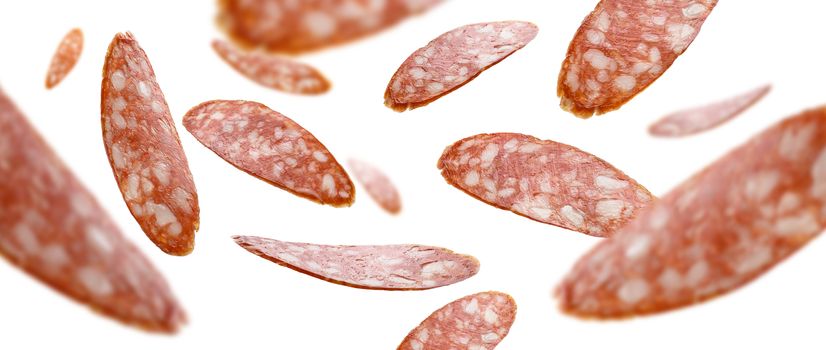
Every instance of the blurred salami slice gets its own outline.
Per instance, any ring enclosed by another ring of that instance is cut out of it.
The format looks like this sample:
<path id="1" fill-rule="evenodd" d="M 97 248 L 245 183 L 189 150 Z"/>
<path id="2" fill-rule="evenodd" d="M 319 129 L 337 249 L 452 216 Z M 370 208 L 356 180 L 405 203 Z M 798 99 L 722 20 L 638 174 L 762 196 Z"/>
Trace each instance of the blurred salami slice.
<path id="1" fill-rule="evenodd" d="M 401 210 L 401 201 L 399 193 L 397 189 L 386 175 L 372 165 L 362 161 L 354 159 L 350 159 L 348 163 L 355 177 L 364 187 L 371 198 L 379 204 L 383 209 L 392 214 L 398 214 Z"/>
<path id="2" fill-rule="evenodd" d="M 80 28 L 74 28 L 66 34 L 60 43 L 51 61 L 45 82 L 46 88 L 50 89 L 56 86 L 66 77 L 76 64 L 81 54 L 83 46 L 83 34 Z"/>

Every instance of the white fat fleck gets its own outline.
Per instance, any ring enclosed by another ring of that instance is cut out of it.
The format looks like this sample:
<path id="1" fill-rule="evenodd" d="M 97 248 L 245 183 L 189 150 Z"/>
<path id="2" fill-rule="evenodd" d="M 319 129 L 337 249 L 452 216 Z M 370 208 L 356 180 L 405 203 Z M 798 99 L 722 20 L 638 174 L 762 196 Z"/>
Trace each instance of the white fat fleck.
<path id="1" fill-rule="evenodd" d="M 705 13 L 707 9 L 703 4 L 697 3 L 692 3 L 692 4 L 682 9 L 683 16 L 687 18 L 695 18 L 699 17 Z"/>
<path id="2" fill-rule="evenodd" d="M 682 53 L 686 49 L 690 42 L 695 32 L 695 28 L 690 25 L 680 23 L 682 24 L 671 24 L 666 27 L 668 34 L 668 40 L 671 45 L 672 50 L 676 53 Z"/>
<path id="3" fill-rule="evenodd" d="M 785 131 L 777 148 L 780 155 L 782 157 L 789 160 L 797 160 L 801 155 L 806 154 L 806 150 L 811 144 L 817 130 L 816 126 L 813 124 L 808 124 L 802 127 L 794 128 Z"/>
<path id="4" fill-rule="evenodd" d="M 575 226 L 575 227 L 580 228 L 584 223 L 584 217 L 582 213 L 577 209 L 569 205 L 565 205 L 560 209 L 560 213 L 567 221 Z"/>
<path id="5" fill-rule="evenodd" d="M 423 275 L 431 276 L 437 274 L 447 274 L 447 272 L 444 261 L 436 261 L 424 265 L 421 270 Z"/>
<path id="6" fill-rule="evenodd" d="M 313 157 L 318 161 L 323 163 L 328 161 L 328 158 L 323 152 L 319 151 L 314 151 L 313 153 Z"/>
<path id="7" fill-rule="evenodd" d="M 322 190 L 329 194 L 330 195 L 335 195 L 336 191 L 336 185 L 333 176 L 329 174 L 325 174 L 322 178 L 322 182 L 321 186 Z"/>
<path id="8" fill-rule="evenodd" d="M 754 248 L 736 264 L 735 268 L 738 274 L 744 274 L 752 272 L 763 267 L 772 260 L 772 249 L 764 245 L 761 245 Z"/>
<path id="9" fill-rule="evenodd" d="M 110 295 L 114 290 L 113 286 L 102 272 L 97 269 L 90 267 L 82 267 L 77 272 L 77 277 L 78 279 L 88 292 L 97 297 L 105 297 Z"/>
<path id="10" fill-rule="evenodd" d="M 487 308 L 484 313 L 483 315 L 483 319 L 489 324 L 496 324 L 498 321 L 498 316 L 496 312 L 491 308 Z"/>
<path id="11" fill-rule="evenodd" d="M 112 103 L 112 108 L 113 112 L 119 112 L 125 109 L 125 108 L 127 104 L 124 98 L 120 96 L 118 96 Z"/>
<path id="12" fill-rule="evenodd" d="M 810 211 L 806 211 L 796 216 L 785 217 L 778 219 L 775 225 L 775 230 L 778 235 L 809 235 L 820 231 L 820 226 L 814 213 Z"/>
<path id="13" fill-rule="evenodd" d="M 126 81 L 124 73 L 120 70 L 115 70 L 110 76 L 110 80 L 112 87 L 119 91 L 123 89 L 125 85 L 125 81 Z"/>
<path id="14" fill-rule="evenodd" d="M 464 183 L 469 186 L 474 186 L 478 185 L 480 181 L 480 177 L 478 172 L 474 170 L 471 170 L 466 174 L 464 179 Z"/>
<path id="15" fill-rule="evenodd" d="M 504 40 L 508 40 L 512 39 L 515 35 L 514 34 L 511 30 L 507 29 L 503 29 L 499 34 L 499 38 Z"/>
<path id="16" fill-rule="evenodd" d="M 190 195 L 186 191 L 179 187 L 177 187 L 172 190 L 172 204 L 174 204 L 176 208 L 186 211 L 186 212 L 190 212 L 191 210 L 189 203 Z"/>
<path id="17" fill-rule="evenodd" d="M 633 279 L 626 280 L 618 290 L 617 293 L 618 298 L 624 303 L 632 305 L 637 303 L 647 297 L 650 291 L 649 285 L 645 280 L 638 278 L 631 278 Z"/>
<path id="18" fill-rule="evenodd" d="M 693 264 L 687 273 L 685 277 L 685 282 L 688 286 L 693 287 L 698 286 L 701 281 L 708 275 L 709 269 L 708 263 L 704 259 Z"/>
<path id="19" fill-rule="evenodd" d="M 140 94 L 143 98 L 151 98 L 152 94 L 152 91 L 150 86 L 147 82 L 143 81 L 139 81 L 137 84 L 137 89 Z"/>
<path id="20" fill-rule="evenodd" d="M 515 152 L 517 149 L 518 144 L 518 140 L 516 139 L 512 139 L 508 141 L 502 147 L 509 153 Z"/>
<path id="21" fill-rule="evenodd" d="M 631 91 L 636 85 L 636 78 L 632 76 L 628 75 L 622 75 L 614 79 L 614 86 L 621 91 L 626 92 Z"/>
<path id="22" fill-rule="evenodd" d="M 116 169 L 121 169 L 126 166 L 126 162 L 123 154 L 118 144 L 114 144 L 110 147 L 110 151 L 113 164 Z"/>
<path id="23" fill-rule="evenodd" d="M 378 287 L 383 286 L 386 284 L 382 281 L 374 278 L 367 278 L 369 279 L 364 279 L 359 282 L 360 284 L 371 287 Z"/>
<path id="24" fill-rule="evenodd" d="M 331 36 L 336 30 L 337 24 L 334 18 L 325 13 L 317 11 L 313 11 L 305 14 L 303 20 L 304 27 L 315 37 L 321 39 Z"/>
<path id="25" fill-rule="evenodd" d="M 611 21 L 608 13 L 604 11 L 602 11 L 598 16 L 596 23 L 597 28 L 601 31 L 606 33 L 609 29 Z"/>
<path id="26" fill-rule="evenodd" d="M 625 251 L 625 255 L 627 259 L 631 260 L 636 259 L 642 257 L 647 254 L 650 248 L 651 242 L 651 238 L 647 235 L 641 234 L 637 234 L 631 238 L 631 241 L 627 245 Z"/>
<path id="27" fill-rule="evenodd" d="M 466 304 L 464 308 L 464 312 L 468 314 L 475 314 L 479 312 L 478 303 L 477 299 L 473 298 L 471 301 Z"/>
<path id="28" fill-rule="evenodd" d="M 612 219 L 616 219 L 622 217 L 623 210 L 625 207 L 625 202 L 621 200 L 601 200 L 596 205 L 596 211 L 601 217 Z"/>
<path id="29" fill-rule="evenodd" d="M 427 84 L 427 89 L 430 94 L 438 94 L 442 92 L 444 92 L 444 85 L 438 82 L 429 82 L 431 83 Z"/>
<path id="30" fill-rule="evenodd" d="M 658 48 L 656 47 L 652 47 L 649 51 L 649 61 L 653 63 L 657 63 L 660 62 L 661 58 L 661 54 Z"/>
<path id="31" fill-rule="evenodd" d="M 605 56 L 603 52 L 597 49 L 592 48 L 584 53 L 583 57 L 593 68 L 598 69 L 608 69 L 613 61 L 610 57 Z"/>
<path id="32" fill-rule="evenodd" d="M 826 201 L 826 149 L 823 149 L 817 157 L 811 169 L 812 184 L 811 191 L 812 196 L 819 199 L 822 202 Z"/>
<path id="33" fill-rule="evenodd" d="M 600 45 L 604 41 L 605 37 L 604 33 L 600 31 L 596 30 L 588 29 L 586 32 L 586 37 L 589 42 L 595 45 Z"/>
<path id="34" fill-rule="evenodd" d="M 775 171 L 764 171 L 754 175 L 746 180 L 744 190 L 746 195 L 750 198 L 756 201 L 761 201 L 767 197 L 777 186 L 780 180 L 780 174 Z"/>
<path id="35" fill-rule="evenodd" d="M 299 258 L 291 254 L 284 252 L 278 252 L 276 255 L 278 259 L 290 263 L 294 263 L 301 262 Z"/>
<path id="36" fill-rule="evenodd" d="M 781 197 L 778 203 L 777 208 L 778 213 L 783 214 L 798 208 L 801 202 L 801 198 L 797 193 L 793 192 L 785 192 Z"/>
<path id="37" fill-rule="evenodd" d="M 491 163 L 496 156 L 498 155 L 499 151 L 499 147 L 496 143 L 492 143 L 487 145 L 479 157 L 483 163 Z"/>
<path id="38" fill-rule="evenodd" d="M 411 340 L 409 344 L 413 350 L 423 350 L 423 344 L 417 340 L 413 339 L 414 340 Z"/>
<path id="39" fill-rule="evenodd" d="M 158 163 L 151 169 L 155 177 L 161 184 L 165 186 L 169 184 L 170 180 L 170 175 L 168 165 L 163 163 Z"/>
<path id="40" fill-rule="evenodd" d="M 664 289 L 673 291 L 682 288 L 683 284 L 682 277 L 679 272 L 670 267 L 668 267 L 662 272 L 658 278 L 658 282 Z"/>
<path id="41" fill-rule="evenodd" d="M 495 342 L 499 340 L 499 335 L 493 332 L 490 332 L 483 335 L 482 336 L 482 341 L 487 343 L 491 343 Z"/>
<path id="42" fill-rule="evenodd" d="M 595 179 L 595 184 L 599 187 L 608 190 L 617 190 L 625 188 L 628 186 L 628 181 L 618 180 L 612 177 L 602 176 L 597 176 Z"/>
<path id="43" fill-rule="evenodd" d="M 162 204 L 158 204 L 151 202 L 147 202 L 145 208 L 147 212 L 155 216 L 156 224 L 160 227 L 162 227 L 177 221 L 176 217 L 170 209 L 166 205 Z"/>
<path id="44" fill-rule="evenodd" d="M 465 66 L 461 66 L 458 71 L 458 75 L 463 76 L 467 75 L 468 73 L 468 68 Z"/>
<path id="45" fill-rule="evenodd" d="M 665 16 L 654 16 L 652 17 L 651 18 L 651 22 L 656 25 L 660 26 L 664 25 L 667 19 L 667 17 Z"/>
<path id="46" fill-rule="evenodd" d="M 86 230 L 86 237 L 89 243 L 93 246 L 100 252 L 104 254 L 107 254 L 112 252 L 114 248 L 106 233 L 96 226 L 89 226 Z"/>
<path id="47" fill-rule="evenodd" d="M 632 73 L 636 75 L 649 71 L 653 66 L 653 64 L 649 62 L 638 62 L 633 65 L 632 69 Z"/>
<path id="48" fill-rule="evenodd" d="M 39 249 L 39 244 L 37 238 L 34 233 L 28 225 L 22 223 L 15 226 L 14 231 L 14 235 L 23 250 L 28 254 L 32 254 L 36 253 Z"/>
<path id="49" fill-rule="evenodd" d="M 64 266 L 68 263 L 70 259 L 68 255 L 63 247 L 57 244 L 52 244 L 45 247 L 42 251 L 40 256 L 43 261 L 49 268 L 53 269 L 58 269 Z"/>
<path id="50" fill-rule="evenodd" d="M 113 123 L 113 125 L 119 129 L 122 129 L 126 127 L 126 122 L 122 115 L 118 112 L 114 111 L 111 115 L 111 119 Z"/>
<path id="51" fill-rule="evenodd" d="M 549 219 L 552 213 L 551 209 L 542 207 L 531 207 L 529 210 L 529 214 L 531 217 L 538 218 L 545 220 Z"/>
<path id="52" fill-rule="evenodd" d="M 409 75 L 414 79 L 421 79 L 425 78 L 426 74 L 426 73 L 422 68 L 418 67 L 412 67 L 408 72 Z"/>
<path id="53" fill-rule="evenodd" d="M 519 152 L 522 153 L 532 153 L 541 149 L 542 145 L 534 143 L 525 143 L 519 147 Z"/>
<path id="54" fill-rule="evenodd" d="M 659 206 L 653 209 L 649 217 L 648 225 L 650 229 L 655 230 L 659 230 L 665 227 L 669 220 L 671 215 L 669 209 L 663 206 Z"/>
<path id="55" fill-rule="evenodd" d="M 417 336 L 422 342 L 426 342 L 429 338 L 429 331 L 427 328 L 423 328 L 418 332 Z"/>

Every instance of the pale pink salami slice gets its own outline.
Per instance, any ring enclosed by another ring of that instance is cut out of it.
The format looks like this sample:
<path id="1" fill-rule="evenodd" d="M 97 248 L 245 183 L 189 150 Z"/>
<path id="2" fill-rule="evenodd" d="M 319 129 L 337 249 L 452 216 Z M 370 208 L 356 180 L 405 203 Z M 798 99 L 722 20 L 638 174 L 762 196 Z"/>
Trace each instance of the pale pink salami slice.
<path id="1" fill-rule="evenodd" d="M 694 304 L 732 291 L 757 278 L 798 250 L 822 231 L 826 225 L 826 108 L 818 108 L 788 119 L 770 128 L 712 164 L 642 211 L 637 218 L 621 229 L 610 239 L 599 244 L 579 261 L 557 290 L 562 309 L 568 313 L 584 317 L 615 318 L 661 312 Z"/>
<path id="2" fill-rule="evenodd" d="M 103 208 L 63 163 L 6 95 L 0 90 L 0 175 L 3 179 L 0 183 L 0 254 L 14 265 L 63 294 L 119 321 L 153 331 L 173 333 L 185 322 L 186 316 L 163 277 L 137 248 L 123 236 Z M 3 289 L 16 288 L 5 283 Z"/>
<path id="3" fill-rule="evenodd" d="M 599 237 L 610 236 L 615 230 L 634 217 L 640 209 L 652 201 L 653 197 L 645 188 L 616 168 L 599 158 L 574 147 L 552 141 L 545 141 L 526 135 L 513 133 L 478 134 L 459 141 L 448 147 L 440 158 L 438 166 L 447 182 L 472 196 L 489 204 L 541 222 Z"/>
<path id="4" fill-rule="evenodd" d="M 401 65 L 391 79 L 385 93 L 385 105 L 397 111 L 403 111 L 420 107 L 428 104 L 471 81 L 485 70 L 498 63 L 529 43 L 538 33 L 538 27 L 530 22 L 512 21 L 503 21 L 465 25 L 441 35 L 409 56 Z"/>
<path id="5" fill-rule="evenodd" d="M 688 47 L 698 34 L 705 20 L 717 3 L 717 0 L 640 1 L 636 0 L 602 0 L 583 22 L 571 42 L 559 75 L 557 93 L 561 100 L 561 107 L 579 117 L 586 118 L 618 109 L 660 77 Z"/>
<path id="6" fill-rule="evenodd" d="M 649 133 L 655 136 L 662 137 L 677 137 L 686 136 L 699 133 L 716 127 L 732 119 L 762 99 L 771 89 L 771 85 L 766 85 L 731 98 L 703 106 L 680 111 L 671 114 L 664 117 L 650 126 Z"/>
<path id="7" fill-rule="evenodd" d="M 518 307 L 512 297 L 504 293 L 492 291 L 474 294 L 456 300 L 436 311 L 409 333 L 399 346 L 397 350 L 428 350 L 455 349 L 492 350 L 506 337 L 514 321 Z"/>
<path id="8" fill-rule="evenodd" d="M 50 89 L 56 86 L 66 77 L 76 64 L 81 54 L 83 46 L 83 34 L 80 28 L 74 28 L 66 34 L 60 43 L 51 61 L 45 82 L 46 88 Z"/>
<path id="9" fill-rule="evenodd" d="M 240 246 L 258 256 L 302 273 L 333 283 L 356 288 L 383 290 L 423 290 L 441 287 L 460 282 L 475 275 L 479 269 L 479 263 L 474 257 L 458 254 L 443 248 L 418 245 L 350 246 L 336 246 L 286 242 L 251 236 L 235 236 L 234 239 Z"/>
<path id="10" fill-rule="evenodd" d="M 199 225 L 199 211 L 198 198 L 192 176 L 166 101 L 147 57 L 131 33 L 118 33 L 110 44 L 105 62 L 101 92 L 101 120 L 105 148 L 117 182 L 128 208 L 148 237 L 164 252 L 174 255 L 187 255 L 194 249 L 194 235 Z"/>
<path id="11" fill-rule="evenodd" d="M 330 84 L 320 72 L 311 66 L 284 57 L 271 55 L 261 52 L 243 52 L 233 47 L 229 43 L 214 39 L 212 46 L 216 53 L 228 64 L 234 69 L 251 80 L 263 86 L 289 93 L 314 95 L 323 93 L 329 90 Z"/>
<path id="12" fill-rule="evenodd" d="M 385 210 L 392 214 L 398 214 L 401 210 L 401 199 L 397 189 L 386 175 L 372 165 L 359 160 L 349 159 L 348 164 L 355 177 L 364 187 L 371 198 Z"/>
<path id="13" fill-rule="evenodd" d="M 247 101 L 235 101 L 216 100 L 203 103 L 191 109 L 184 117 L 183 124 L 189 132 L 205 146 L 234 166 L 258 178 L 301 197 L 320 203 L 338 207 L 349 206 L 353 203 L 355 195 L 353 183 L 345 171 L 323 144 L 310 133 L 292 120 L 260 103 Z"/>

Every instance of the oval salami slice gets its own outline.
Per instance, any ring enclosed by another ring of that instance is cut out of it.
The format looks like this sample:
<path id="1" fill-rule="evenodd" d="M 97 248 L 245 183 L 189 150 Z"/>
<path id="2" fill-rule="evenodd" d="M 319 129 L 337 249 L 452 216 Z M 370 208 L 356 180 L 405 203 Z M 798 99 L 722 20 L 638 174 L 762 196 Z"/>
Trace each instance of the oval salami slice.
<path id="1" fill-rule="evenodd" d="M 363 185 L 370 197 L 380 205 L 383 209 L 392 214 L 398 214 L 401 210 L 401 201 L 399 192 L 387 176 L 375 167 L 362 161 L 350 159 L 348 163 L 356 179 Z"/>
<path id="2" fill-rule="evenodd" d="M 441 287 L 460 282 L 475 275 L 479 269 L 479 263 L 474 257 L 458 254 L 443 248 L 415 245 L 353 246 L 335 246 L 285 242 L 265 238 L 249 236 L 237 236 L 233 238 L 240 246 L 258 256 L 302 273 L 333 283 L 356 288 L 382 290 L 423 290 Z"/>
<path id="3" fill-rule="evenodd" d="M 459 141 L 448 147 L 440 158 L 438 166 L 447 182 L 472 196 L 489 204 L 541 222 L 599 237 L 608 236 L 637 214 L 638 210 L 646 205 L 654 198 L 645 188 L 629 177 L 603 160 L 574 147 L 552 141 L 544 141 L 530 136 L 513 133 L 478 134 Z"/>
<path id="4" fill-rule="evenodd" d="M 503 340 L 508 333 L 515 319 L 517 306 L 512 297 L 504 293 L 492 291 L 474 294 L 456 300 L 436 311 L 409 333 L 399 346 L 397 350 L 462 349 L 483 349 L 492 350 Z"/>
<path id="5" fill-rule="evenodd" d="M 614 318 L 662 312 L 706 300 L 732 291 L 755 279 L 795 252 L 820 233 L 826 225 L 826 108 L 819 108 L 786 120 L 760 134 L 712 164 L 645 209 L 637 218 L 621 229 L 610 239 L 599 244 L 579 261 L 557 290 L 563 311 L 583 317 Z"/>
<path id="6" fill-rule="evenodd" d="M 196 190 L 191 173 L 167 104 L 160 88 L 156 81 L 154 72 L 146 55 L 131 33 L 119 33 L 114 38 L 109 47 L 105 62 L 101 92 L 101 119 L 105 148 L 117 182 L 128 208 L 149 238 L 164 252 L 174 255 L 187 255 L 194 249 L 194 234 L 199 224 L 199 208 Z"/>
<path id="7" fill-rule="evenodd" d="M 447 94 L 474 79 L 485 70 L 498 63 L 529 43 L 538 33 L 538 27 L 530 22 L 512 21 L 503 21 L 465 25 L 441 35 L 415 52 L 404 61 L 389 82 L 385 94 L 385 105 L 399 112 L 424 106 Z"/>
<path id="8" fill-rule="evenodd" d="M 63 294 L 89 306 L 105 315 L 125 323 L 160 332 L 175 332 L 186 320 L 185 314 L 162 276 L 135 246 L 125 238 L 101 206 L 63 163 L 6 95 L 0 90 L 0 176 L 4 179 L 0 183 L 0 254 L 24 271 Z M 3 288 L 14 288 L 6 284 Z"/>
<path id="9" fill-rule="evenodd" d="M 232 39 L 245 46 L 261 47 L 274 52 L 300 53 L 348 42 L 375 33 L 392 26 L 408 17 L 421 13 L 442 2 L 442 0 L 385 0 L 381 1 L 317 0 L 294 1 L 290 0 L 219 0 L 217 23 Z"/>
<path id="10" fill-rule="evenodd" d="M 349 206 L 353 203 L 355 195 L 353 183 L 345 171 L 323 144 L 309 132 L 287 117 L 257 102 L 215 100 L 202 103 L 188 111 L 184 118 L 183 123 L 186 128 L 198 141 L 235 167 L 271 184 L 301 197 L 323 204 L 328 204 L 336 207 Z"/>
<path id="11" fill-rule="evenodd" d="M 699 33 L 702 25 L 716 4 L 717 0 L 644 1 L 628 0 L 602 0 L 584 21 L 571 42 L 559 75 L 557 93 L 561 100 L 561 107 L 579 117 L 588 118 L 595 114 L 602 114 L 618 109 L 660 77 L 688 47 Z"/>
<path id="12" fill-rule="evenodd" d="M 212 46 L 216 53 L 228 64 L 241 74 L 261 85 L 288 93 L 303 94 L 320 94 L 329 90 L 330 84 L 320 72 L 311 66 L 286 58 L 259 52 L 246 53 L 232 47 L 229 43 L 214 39 Z"/>
<path id="13" fill-rule="evenodd" d="M 699 133 L 716 127 L 732 119 L 762 99 L 771 89 L 771 85 L 766 85 L 737 96 L 711 104 L 703 106 L 680 111 L 671 114 L 664 117 L 650 126 L 649 133 L 655 136 L 664 137 L 677 137 L 686 136 Z"/>
<path id="14" fill-rule="evenodd" d="M 66 77 L 76 64 L 81 54 L 83 46 L 83 34 L 80 28 L 74 28 L 66 34 L 60 43 L 51 61 L 45 82 L 46 88 L 50 89 L 56 86 Z"/>

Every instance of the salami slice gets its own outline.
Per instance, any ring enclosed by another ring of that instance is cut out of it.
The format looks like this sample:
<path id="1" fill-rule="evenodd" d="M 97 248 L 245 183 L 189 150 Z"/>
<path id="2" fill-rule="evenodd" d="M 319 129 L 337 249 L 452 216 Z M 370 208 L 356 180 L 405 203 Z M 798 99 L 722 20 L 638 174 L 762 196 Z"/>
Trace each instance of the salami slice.
<path id="1" fill-rule="evenodd" d="M 680 111 L 671 114 L 664 117 L 650 126 L 649 133 L 655 136 L 662 137 L 677 137 L 686 136 L 699 133 L 716 127 L 734 118 L 760 100 L 770 91 L 771 85 L 766 85 L 740 95 L 707 105 Z"/>
<path id="2" fill-rule="evenodd" d="M 336 207 L 349 206 L 353 203 L 355 195 L 353 183 L 345 171 L 323 144 L 309 132 L 287 117 L 257 102 L 215 100 L 202 103 L 188 111 L 184 118 L 183 123 L 187 130 L 205 146 L 234 166 L 258 178 L 301 197 L 323 204 L 328 204 Z"/>
<path id="3" fill-rule="evenodd" d="M 543 141 L 531 136 L 513 133 L 478 134 L 459 141 L 448 147 L 440 158 L 438 166 L 447 182 L 479 200 L 537 221 L 599 237 L 610 236 L 615 230 L 634 217 L 640 209 L 652 201 L 653 197 L 645 188 L 629 177 L 603 160 L 574 147 L 552 141 Z"/>
<path id="4" fill-rule="evenodd" d="M 199 211 L 198 198 L 192 176 L 166 101 L 147 57 L 131 33 L 119 33 L 114 38 L 109 47 L 105 62 L 101 92 L 101 119 L 105 148 L 117 182 L 128 208 L 148 237 L 163 251 L 172 255 L 187 255 L 194 249 L 194 233 L 199 227 Z"/>
<path id="5" fill-rule="evenodd" d="M 579 117 L 588 118 L 595 114 L 602 114 L 618 109 L 660 77 L 688 47 L 699 33 L 702 25 L 716 4 L 717 0 L 639 1 L 632 0 L 601 0 L 595 9 L 584 21 L 571 42 L 559 75 L 557 93 L 561 98 L 561 107 Z"/>
<path id="6" fill-rule="evenodd" d="M 409 56 L 402 64 L 391 79 L 385 93 L 385 105 L 399 112 L 424 106 L 447 94 L 474 79 L 485 70 L 498 63 L 529 43 L 538 34 L 538 27 L 532 23 L 517 21 L 503 21 L 465 25 L 441 35 Z"/>
<path id="7" fill-rule="evenodd" d="M 330 84 L 320 72 L 311 66 L 283 57 L 271 55 L 260 52 L 245 53 L 233 47 L 229 43 L 214 39 L 212 46 L 216 53 L 228 64 L 241 74 L 260 85 L 284 92 L 309 95 L 323 93 L 329 90 Z"/>
<path id="8" fill-rule="evenodd" d="M 399 193 L 397 189 L 386 175 L 372 165 L 362 161 L 351 159 L 347 162 L 355 177 L 364 187 L 371 198 L 379 204 L 383 209 L 392 214 L 398 214 L 401 210 L 401 201 Z"/>
<path id="9" fill-rule="evenodd" d="M 56 86 L 66 77 L 76 64 L 81 54 L 83 46 L 83 34 L 80 28 L 74 28 L 66 34 L 60 43 L 51 61 L 45 82 L 46 89 L 50 89 Z"/>
<path id="10" fill-rule="evenodd" d="M 258 256 L 294 270 L 329 282 L 356 288 L 382 290 L 423 290 L 441 287 L 460 282 L 475 275 L 479 269 L 479 263 L 474 257 L 458 254 L 443 248 L 415 245 L 355 246 L 335 246 L 286 242 L 251 236 L 235 236 L 234 239 L 240 246 Z"/>
<path id="11" fill-rule="evenodd" d="M 399 346 L 397 350 L 464 349 L 483 349 L 492 350 L 501 342 L 508 333 L 515 319 L 517 306 L 512 297 L 504 293 L 491 291 L 474 294 L 456 300 L 436 311 L 409 333 Z"/>
<path id="12" fill-rule="evenodd" d="M 63 294 L 121 322 L 160 332 L 175 332 L 186 320 L 185 314 L 162 276 L 136 247 L 124 237 L 101 206 L 63 163 L 6 95 L 0 90 L 0 176 L 4 179 L 0 183 L 0 254 L 14 265 Z M 14 288 L 6 284 L 4 288 Z"/>
<path id="13" fill-rule="evenodd" d="M 610 239 L 599 244 L 579 261 L 557 290 L 563 311 L 584 317 L 613 318 L 662 312 L 700 302 L 732 291 L 755 279 L 791 255 L 820 233 L 826 225 L 826 108 L 818 108 L 788 119 L 770 128 L 712 164 L 648 207 Z"/>
<path id="14" fill-rule="evenodd" d="M 385 0 L 381 1 L 349 0 L 219 0 L 217 25 L 239 44 L 249 47 L 261 47 L 272 52 L 301 53 L 351 41 L 375 33 L 392 26 L 408 17 L 421 13 L 442 2 L 442 0 Z"/>

